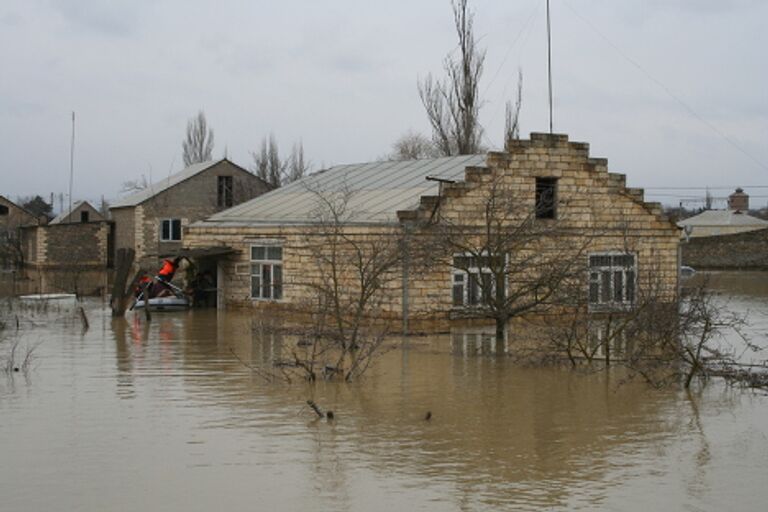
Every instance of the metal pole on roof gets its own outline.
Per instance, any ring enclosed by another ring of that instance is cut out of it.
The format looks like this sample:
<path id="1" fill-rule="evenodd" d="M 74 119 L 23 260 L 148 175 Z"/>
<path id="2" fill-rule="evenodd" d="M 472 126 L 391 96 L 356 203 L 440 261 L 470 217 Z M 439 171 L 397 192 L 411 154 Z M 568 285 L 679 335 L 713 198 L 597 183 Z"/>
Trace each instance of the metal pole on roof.
<path id="1" fill-rule="evenodd" d="M 72 206 L 73 177 L 74 148 L 75 138 L 75 113 L 76 112 L 72 111 L 72 124 L 71 137 L 70 160 L 70 170 L 69 193 L 69 220 L 65 222 L 71 222 Z"/>
<path id="2" fill-rule="evenodd" d="M 550 1 L 547 0 L 546 8 L 547 16 L 547 28 L 548 50 L 548 83 L 549 115 L 549 133 L 553 134 L 553 104 L 552 81 L 551 36 L 550 9 Z"/>

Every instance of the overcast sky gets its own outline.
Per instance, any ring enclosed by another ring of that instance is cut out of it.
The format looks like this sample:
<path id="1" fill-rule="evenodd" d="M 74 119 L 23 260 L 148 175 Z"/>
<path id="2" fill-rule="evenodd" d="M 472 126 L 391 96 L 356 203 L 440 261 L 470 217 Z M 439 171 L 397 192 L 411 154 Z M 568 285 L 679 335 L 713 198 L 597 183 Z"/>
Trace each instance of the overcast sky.
<path id="1" fill-rule="evenodd" d="M 234 162 L 249 168 L 261 138 L 273 132 L 285 154 L 300 139 L 315 168 L 379 159 L 407 129 L 430 133 L 416 90 L 417 79 L 430 72 L 440 76 L 442 59 L 456 44 L 449 0 L 295 0 L 271 1 L 111 0 L 2 0 L 0 16 L 0 194 L 10 196 L 68 192 L 71 111 L 77 112 L 74 199 L 115 198 L 123 182 L 143 176 L 156 180 L 182 169 L 181 146 L 187 120 L 202 108 L 215 132 L 215 157 L 227 153 Z M 746 186 L 756 207 L 768 202 L 768 68 L 766 64 L 768 1 L 756 0 L 552 0 L 555 131 L 590 144 L 592 156 L 607 157 L 611 171 L 626 173 L 632 187 Z M 473 0 L 476 31 L 488 54 L 481 86 L 485 102 L 480 114 L 489 145 L 497 149 L 501 143 L 505 102 L 514 95 L 518 67 L 524 72 L 522 133 L 548 130 L 545 0 Z M 670 203 L 679 195 L 699 195 L 703 192 L 649 190 L 648 197 Z M 727 196 L 728 190 L 712 189 L 714 196 Z"/>

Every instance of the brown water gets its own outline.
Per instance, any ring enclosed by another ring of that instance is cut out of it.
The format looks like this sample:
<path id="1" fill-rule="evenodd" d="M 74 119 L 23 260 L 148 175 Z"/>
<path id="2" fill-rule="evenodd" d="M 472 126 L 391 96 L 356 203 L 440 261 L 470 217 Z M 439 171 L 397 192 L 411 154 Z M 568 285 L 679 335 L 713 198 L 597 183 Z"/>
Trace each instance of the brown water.
<path id="1" fill-rule="evenodd" d="M 389 350 L 361 382 L 353 384 L 267 384 L 230 353 L 251 364 L 265 363 L 289 340 L 263 333 L 258 319 L 239 313 L 200 311 L 155 316 L 149 325 L 138 315 L 114 322 L 99 302 L 87 305 L 91 327 L 84 335 L 78 321 L 64 314 L 42 313 L 6 330 L 0 348 L 3 354 L 12 338 L 19 335 L 22 347 L 38 344 L 33 370 L 0 377 L 0 511 L 84 510 L 288 510 L 620 510 L 765 510 L 768 499 L 768 397 L 714 383 L 689 394 L 679 389 L 653 390 L 638 382 L 624 383 L 621 371 L 590 373 L 548 368 L 520 368 L 504 358 L 458 355 L 451 335 L 408 339 L 403 349 Z M 722 277 L 712 285 L 726 291 L 737 308 L 750 309 L 758 320 L 753 335 L 768 332 L 768 275 L 756 274 L 740 283 Z M 316 421 L 303 403 L 309 398 L 336 413 L 336 422 Z"/>

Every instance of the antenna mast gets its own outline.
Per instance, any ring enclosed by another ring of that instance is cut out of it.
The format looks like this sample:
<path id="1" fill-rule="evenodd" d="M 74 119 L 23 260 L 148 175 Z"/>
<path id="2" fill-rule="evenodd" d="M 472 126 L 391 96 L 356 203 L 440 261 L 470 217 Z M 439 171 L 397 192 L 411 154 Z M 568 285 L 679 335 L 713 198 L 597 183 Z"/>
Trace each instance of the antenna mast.
<path id="1" fill-rule="evenodd" d="M 68 214 L 69 218 L 68 222 L 72 221 L 71 217 L 72 211 L 72 200 L 73 178 L 74 147 L 75 139 L 75 113 L 76 112 L 72 111 L 72 130 L 71 137 L 70 160 L 70 170 L 69 193 L 69 210 Z"/>
<path id="2" fill-rule="evenodd" d="M 546 8 L 547 14 L 547 28 L 548 50 L 548 69 L 549 113 L 549 133 L 553 134 L 553 105 L 552 82 L 551 55 L 551 34 L 550 11 L 550 1 L 547 0 Z"/>

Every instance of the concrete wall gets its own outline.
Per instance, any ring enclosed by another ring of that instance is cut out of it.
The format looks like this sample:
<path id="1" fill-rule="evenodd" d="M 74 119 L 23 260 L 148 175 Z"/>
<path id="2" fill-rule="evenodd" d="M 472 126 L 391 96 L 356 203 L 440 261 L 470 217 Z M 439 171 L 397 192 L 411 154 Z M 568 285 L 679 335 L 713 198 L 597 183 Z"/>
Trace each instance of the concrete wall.
<path id="1" fill-rule="evenodd" d="M 735 269 L 768 270 L 768 229 L 759 230 L 729 235 L 697 238 L 692 238 L 687 242 L 682 243 L 682 258 L 683 264 L 699 269 Z"/>
<path id="2" fill-rule="evenodd" d="M 638 255 L 638 283 L 654 280 L 671 297 L 677 292 L 679 230 L 664 217 L 659 204 L 644 202 L 642 190 L 626 189 L 624 176 L 608 173 L 606 160 L 589 158 L 588 145 L 568 142 L 567 137 L 534 134 L 531 141 L 515 141 L 502 153 L 489 153 L 487 168 L 467 168 L 465 181 L 444 185 L 439 211 L 445 223 L 480 230 L 483 226 L 483 211 L 492 187 L 500 187 L 529 213 L 534 207 L 536 177 L 558 177 L 558 219 L 554 221 L 565 234 L 556 248 L 541 248 L 545 250 L 576 246 L 589 236 L 589 252 L 628 251 Z M 235 248 L 238 252 L 222 260 L 224 303 L 229 306 L 273 307 L 273 305 L 250 298 L 250 246 L 267 240 L 279 242 L 283 248 L 284 304 L 297 307 L 313 296 L 310 284 L 322 283 L 311 248 L 321 246 L 329 237 L 315 226 L 237 227 L 206 226 L 189 228 L 184 245 L 190 247 L 224 245 Z M 445 263 L 417 269 L 415 265 L 404 280 L 402 268 L 395 268 L 387 275 L 382 310 L 396 317 L 402 313 L 405 282 L 411 319 L 447 319 L 452 309 L 452 269 L 449 262 L 451 255 L 441 255 Z M 364 245 L 366 240 L 394 240 L 402 235 L 402 226 L 347 227 L 344 235 Z M 402 213 L 401 219 L 418 225 L 431 215 L 435 208 L 436 198 L 424 197 L 420 209 Z M 412 235 L 414 244 L 421 244 L 431 236 L 439 235 L 439 227 L 416 229 Z M 584 258 L 585 292 L 588 260 L 585 254 Z M 510 225 L 519 221 L 510 218 Z"/>

